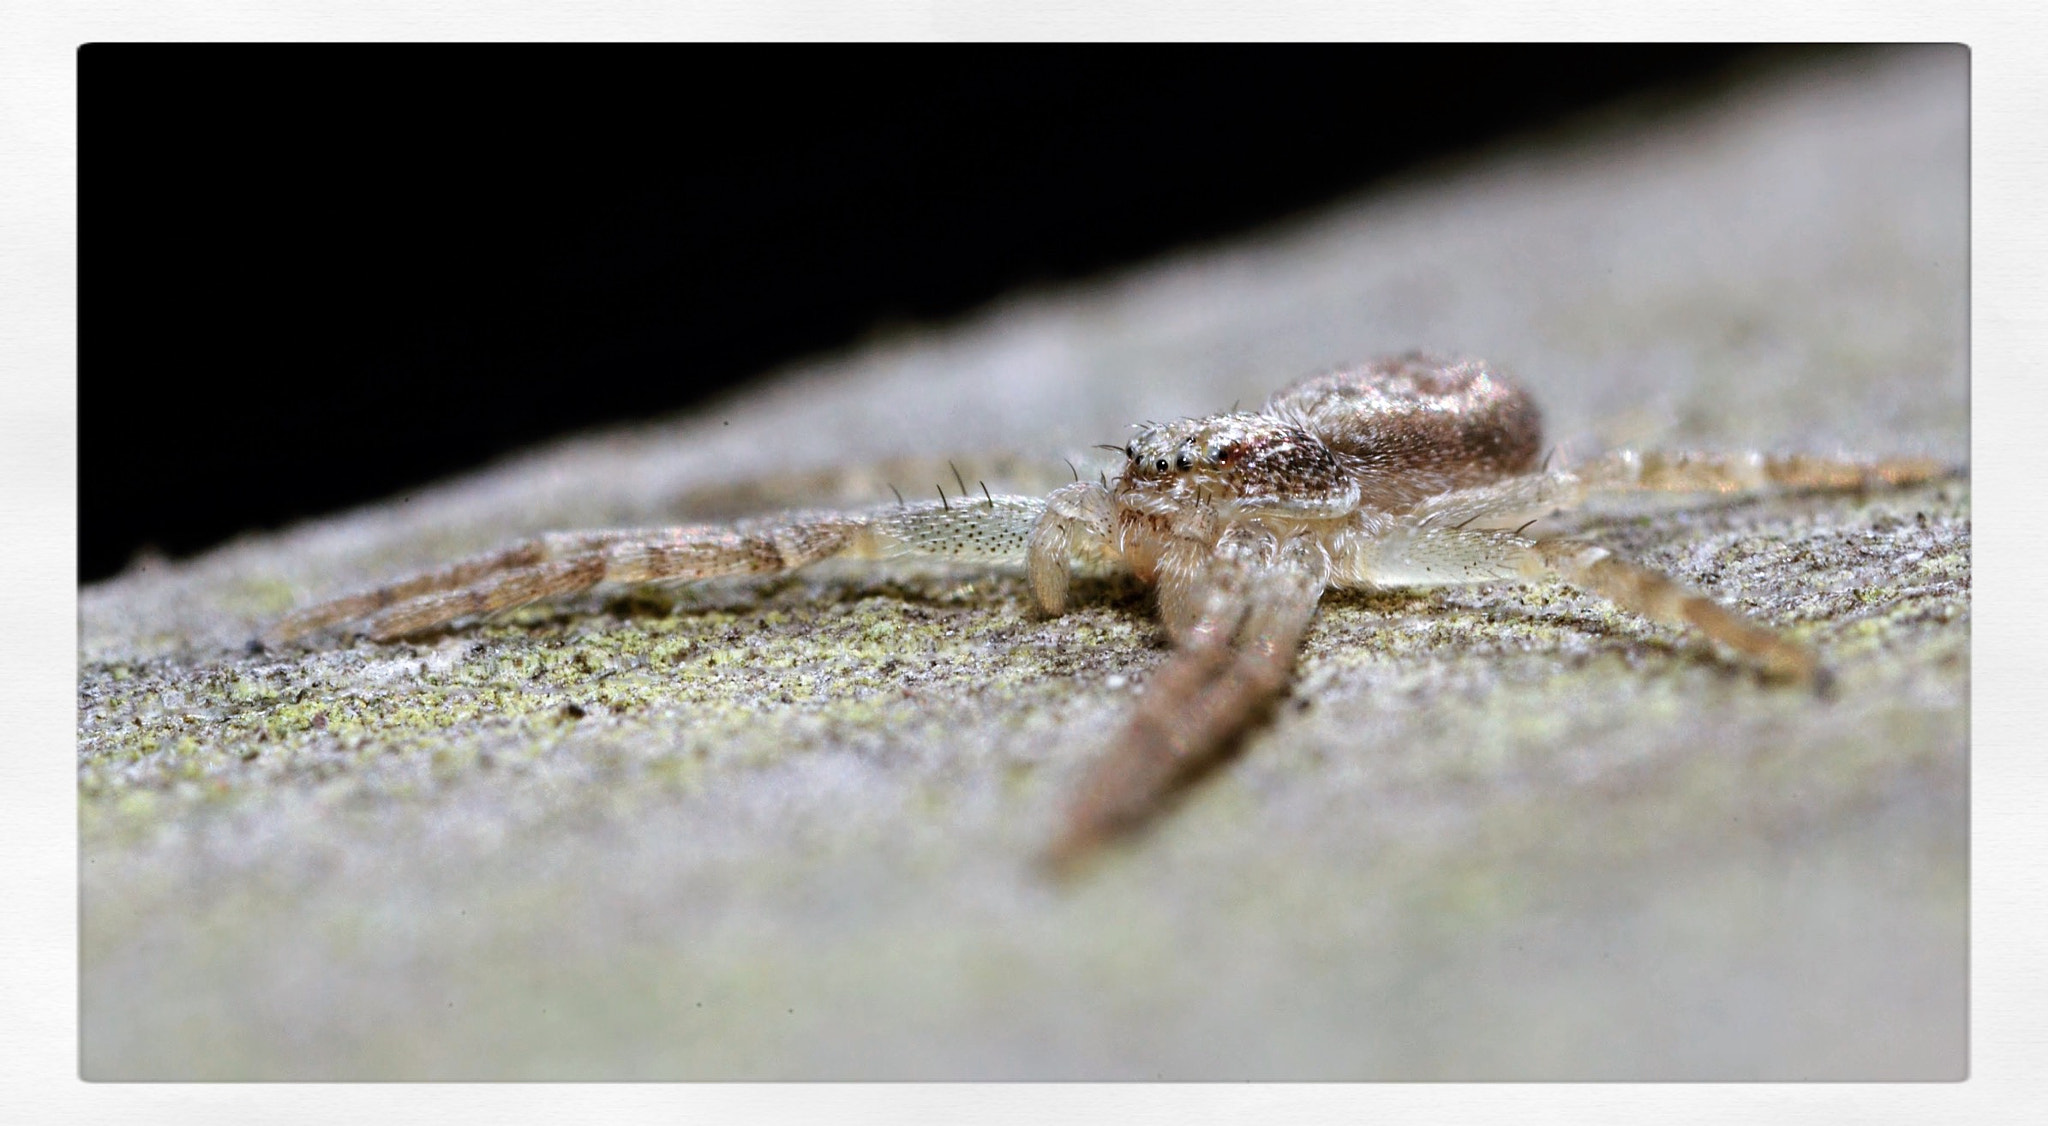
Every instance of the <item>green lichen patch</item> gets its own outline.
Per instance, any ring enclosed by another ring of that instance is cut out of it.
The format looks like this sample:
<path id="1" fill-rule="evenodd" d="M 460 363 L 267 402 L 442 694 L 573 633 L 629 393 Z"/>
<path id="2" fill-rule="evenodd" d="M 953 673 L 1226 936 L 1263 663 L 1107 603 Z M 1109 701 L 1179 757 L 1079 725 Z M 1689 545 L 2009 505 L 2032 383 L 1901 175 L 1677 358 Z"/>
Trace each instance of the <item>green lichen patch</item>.
<path id="1" fill-rule="evenodd" d="M 1085 702 L 1109 678 L 1156 657 L 1149 624 L 1114 606 L 1089 607 L 1052 624 L 1028 615 L 1016 580 L 981 577 L 916 580 L 879 594 L 876 582 L 825 578 L 660 600 L 642 595 L 526 610 L 413 642 L 229 653 L 189 668 L 167 661 L 88 664 L 81 674 L 79 759 L 88 834 L 124 834 L 162 814 L 161 799 L 186 809 L 262 800 L 281 786 L 349 793 L 357 800 L 419 804 L 479 778 L 566 770 L 653 792 L 694 793 L 722 771 L 765 768 L 813 746 L 843 743 L 860 731 L 913 740 L 936 723 L 1000 721 L 1016 730 Z"/>

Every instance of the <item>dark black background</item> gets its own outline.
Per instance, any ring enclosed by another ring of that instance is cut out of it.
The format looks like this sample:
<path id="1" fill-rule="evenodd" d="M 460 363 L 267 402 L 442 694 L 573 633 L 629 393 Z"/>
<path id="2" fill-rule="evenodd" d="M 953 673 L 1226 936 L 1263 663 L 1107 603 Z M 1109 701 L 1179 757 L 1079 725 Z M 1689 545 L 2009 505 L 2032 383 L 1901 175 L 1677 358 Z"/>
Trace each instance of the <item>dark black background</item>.
<path id="1" fill-rule="evenodd" d="M 380 497 L 562 431 L 676 410 L 806 353 L 841 347 L 882 325 L 951 318 L 1018 286 L 1076 277 L 1307 209 L 1410 166 L 1629 97 L 1634 108 L 1702 94 L 1757 59 L 1752 51 L 1695 47 L 538 47 L 189 46 L 97 44 L 80 50 L 80 580 L 110 576 L 144 546 L 182 555 L 239 532 Z"/>

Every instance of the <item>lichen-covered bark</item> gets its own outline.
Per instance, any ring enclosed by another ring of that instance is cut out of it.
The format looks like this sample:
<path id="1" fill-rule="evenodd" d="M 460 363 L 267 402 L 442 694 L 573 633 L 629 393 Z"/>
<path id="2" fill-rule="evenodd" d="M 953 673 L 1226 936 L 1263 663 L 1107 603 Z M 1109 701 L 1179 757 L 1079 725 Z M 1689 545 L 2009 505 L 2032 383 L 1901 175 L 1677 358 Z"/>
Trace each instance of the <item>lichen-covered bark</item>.
<path id="1" fill-rule="evenodd" d="M 258 628 L 294 604 L 550 528 L 715 515 L 768 503 L 873 501 L 935 446 L 1025 453 L 969 474 L 1038 490 L 1067 477 L 1062 459 L 1143 419 L 1216 410 L 1337 362 L 1422 346 L 1486 355 L 1535 388 L 1567 453 L 1599 441 L 1965 457 L 1965 55 L 1943 48 L 1761 80 L 1714 107 L 1522 147 L 1253 238 L 813 365 L 720 412 L 572 442 L 396 502 L 132 572 L 82 593 L 79 690 L 83 1063 L 87 1078 L 938 1077 L 1956 1078 L 1963 1062 L 1970 497 L 1967 477 L 1871 495 L 1801 495 L 1591 512 L 1578 528 L 1817 646 L 1839 677 L 1833 699 L 1772 687 L 1705 644 L 1556 585 L 1327 597 L 1280 713 L 1157 830 L 1069 888 L 1045 884 L 1030 867 L 1069 793 L 1163 657 L 1141 593 L 1115 580 L 1078 583 L 1070 615 L 1035 619 L 1019 575 L 836 568 L 659 593 L 604 592 L 403 644 L 250 649 Z"/>

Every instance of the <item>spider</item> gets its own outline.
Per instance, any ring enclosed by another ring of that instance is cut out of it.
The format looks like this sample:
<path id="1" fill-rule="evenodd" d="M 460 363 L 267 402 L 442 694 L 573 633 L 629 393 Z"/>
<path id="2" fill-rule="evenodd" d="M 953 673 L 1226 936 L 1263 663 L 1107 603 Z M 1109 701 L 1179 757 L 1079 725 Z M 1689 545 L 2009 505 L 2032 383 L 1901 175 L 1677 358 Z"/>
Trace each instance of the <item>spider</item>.
<path id="1" fill-rule="evenodd" d="M 1662 575 L 1585 542 L 1528 535 L 1536 520 L 1575 507 L 1597 490 L 1732 491 L 1766 488 L 1857 489 L 1925 481 L 1946 471 L 1925 458 L 1851 462 L 1794 455 L 1612 453 L 1575 469 L 1552 469 L 1543 458 L 1540 412 L 1524 388 L 1484 361 L 1410 353 L 1318 375 L 1284 388 L 1255 410 L 1136 426 L 1117 476 L 1063 485 L 1042 499 L 987 493 L 863 512 L 795 511 L 726 525 L 552 533 L 381 587 L 297 610 L 275 625 L 265 639 L 279 643 L 332 627 L 352 627 L 382 642 L 605 583 L 649 583 L 780 572 L 833 556 L 917 555 L 1024 570 L 1038 612 L 1063 613 L 1073 566 L 1121 567 L 1156 588 L 1158 613 L 1174 652 L 1156 671 L 1114 745 L 1087 774 L 1045 859 L 1058 874 L 1149 822 L 1180 790 L 1224 759 L 1287 686 L 1294 658 L 1325 590 L 1563 580 L 1658 623 L 1691 628 L 1749 660 L 1764 677 L 1822 690 L 1829 678 L 1812 649 Z"/>

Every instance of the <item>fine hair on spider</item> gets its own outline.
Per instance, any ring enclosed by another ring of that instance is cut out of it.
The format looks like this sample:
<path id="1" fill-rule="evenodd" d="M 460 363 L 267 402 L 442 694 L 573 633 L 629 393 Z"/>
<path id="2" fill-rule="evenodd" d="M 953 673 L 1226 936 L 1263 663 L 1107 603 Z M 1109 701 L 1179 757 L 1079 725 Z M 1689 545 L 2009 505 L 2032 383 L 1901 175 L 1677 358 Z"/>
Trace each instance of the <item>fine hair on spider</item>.
<path id="1" fill-rule="evenodd" d="M 1893 487 L 1934 479 L 1954 470 L 1930 459 L 1837 460 L 1802 455 L 1613 453 L 1575 468 L 1550 469 L 1538 408 L 1522 386 L 1481 360 L 1408 353 L 1306 378 L 1277 392 L 1256 410 L 1135 426 L 1116 478 L 1076 479 L 1041 498 L 989 493 L 976 504 L 956 467 L 960 504 L 946 497 L 863 512 L 794 511 L 721 525 L 553 533 L 287 615 L 265 635 L 273 644 L 340 627 L 385 642 L 600 584 L 684 581 L 782 572 L 830 557 L 920 556 L 1024 571 L 1036 611 L 1054 617 L 1066 609 L 1075 565 L 1124 570 L 1156 589 L 1158 615 L 1172 646 L 1111 747 L 1085 776 L 1045 857 L 1052 872 L 1065 873 L 1153 819 L 1179 791 L 1226 757 L 1287 687 L 1295 658 L 1324 591 L 1560 580 L 1661 625 L 1690 629 L 1733 651 L 1771 680 L 1823 689 L 1829 676 L 1810 647 L 1666 576 L 1583 541 L 1526 535 L 1538 520 L 1606 491 L 1714 492 Z"/>

